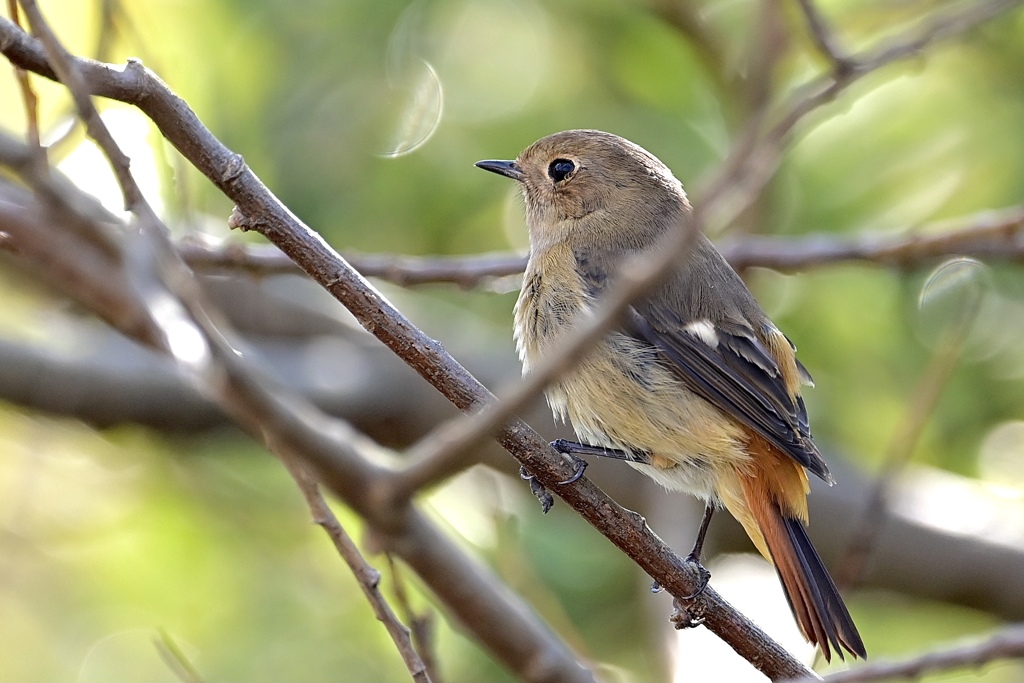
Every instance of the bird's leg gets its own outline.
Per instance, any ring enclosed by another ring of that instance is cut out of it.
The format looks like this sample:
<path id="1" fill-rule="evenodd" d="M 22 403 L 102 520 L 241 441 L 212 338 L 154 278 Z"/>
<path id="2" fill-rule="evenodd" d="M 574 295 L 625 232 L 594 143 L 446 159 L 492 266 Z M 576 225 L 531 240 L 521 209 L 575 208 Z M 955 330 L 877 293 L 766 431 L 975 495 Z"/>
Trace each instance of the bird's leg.
<path id="1" fill-rule="evenodd" d="M 559 486 L 575 483 L 583 476 L 588 463 L 578 456 L 588 455 L 649 464 L 650 456 L 646 451 L 632 450 L 628 451 L 585 444 L 562 439 L 558 439 L 549 443 L 555 450 L 567 456 L 573 461 L 574 473 L 570 478 L 564 481 L 558 482 Z M 530 483 L 531 491 L 540 502 L 544 513 L 548 512 L 553 505 L 554 499 L 546 489 L 525 467 L 520 467 L 520 477 Z"/>
<path id="2" fill-rule="evenodd" d="M 683 560 L 694 567 L 699 575 L 700 584 L 697 590 L 683 598 L 684 602 L 691 600 L 702 594 L 710 579 L 710 573 L 700 562 L 702 549 L 709 526 L 715 510 L 714 504 L 709 502 L 706 506 L 694 545 L 691 551 Z M 687 628 L 698 625 L 703 620 L 693 617 L 691 608 L 680 605 L 680 601 L 677 597 L 673 602 L 674 610 L 671 620 L 679 628 Z M 651 592 L 660 592 L 662 588 L 656 580 L 651 587 Z"/>
<path id="3" fill-rule="evenodd" d="M 555 450 L 570 457 L 574 461 L 575 473 L 571 479 L 559 483 L 565 485 L 577 481 L 583 474 L 587 466 L 586 462 L 578 456 L 585 455 L 603 457 L 634 462 L 649 463 L 650 456 L 647 452 L 638 450 L 623 450 L 585 444 L 561 439 L 549 443 Z"/>
<path id="4" fill-rule="evenodd" d="M 682 598 L 672 598 L 672 614 L 668 619 L 678 629 L 692 629 L 703 624 L 703 615 L 700 604 L 685 604 L 705 591 L 711 578 L 711 572 L 700 564 L 700 552 L 703 548 L 703 542 L 708 534 L 708 527 L 715 512 L 715 504 L 710 502 L 705 507 L 705 514 L 700 521 L 700 526 L 697 530 L 697 539 L 693 543 L 693 550 L 683 559 L 686 563 L 692 565 L 697 571 L 700 584 L 695 591 Z"/>
<path id="5" fill-rule="evenodd" d="M 702 520 L 693 548 L 686 558 L 686 562 L 697 564 L 699 567 L 702 549 L 709 526 L 715 510 L 715 505 L 709 501 L 706 505 Z"/>

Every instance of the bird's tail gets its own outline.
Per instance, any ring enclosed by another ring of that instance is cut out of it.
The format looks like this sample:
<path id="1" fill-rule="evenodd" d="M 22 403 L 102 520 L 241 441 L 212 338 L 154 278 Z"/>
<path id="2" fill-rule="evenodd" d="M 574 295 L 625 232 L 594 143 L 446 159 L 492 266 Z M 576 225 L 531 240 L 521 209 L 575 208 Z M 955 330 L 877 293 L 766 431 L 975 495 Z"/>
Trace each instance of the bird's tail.
<path id="1" fill-rule="evenodd" d="M 830 661 L 832 648 L 843 659 L 845 650 L 856 657 L 866 658 L 865 645 L 833 581 L 807 535 L 806 524 L 806 478 L 801 468 L 777 451 L 773 457 L 755 457 L 754 473 L 738 476 L 739 495 L 725 497 L 726 505 L 742 524 L 760 550 L 775 566 L 782 583 L 787 599 L 801 630 L 808 641 L 819 646 L 826 660 Z"/>

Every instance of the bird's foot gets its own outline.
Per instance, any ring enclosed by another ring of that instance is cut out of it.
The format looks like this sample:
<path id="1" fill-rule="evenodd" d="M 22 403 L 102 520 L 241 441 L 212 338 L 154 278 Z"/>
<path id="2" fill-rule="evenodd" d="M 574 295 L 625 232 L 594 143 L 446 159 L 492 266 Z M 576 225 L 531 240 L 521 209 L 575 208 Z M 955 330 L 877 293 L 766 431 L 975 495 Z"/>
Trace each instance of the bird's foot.
<path id="1" fill-rule="evenodd" d="M 520 466 L 520 478 L 530 483 L 531 492 L 541 504 L 542 512 L 546 514 L 552 507 L 554 503 L 554 498 L 543 484 L 539 482 L 533 474 L 524 467 Z M 575 471 L 568 479 L 558 482 L 559 486 L 569 485 L 579 480 L 584 474 L 588 464 L 586 461 L 571 453 L 567 453 L 558 449 L 557 442 L 552 442 L 552 446 L 571 459 Z"/>
<path id="2" fill-rule="evenodd" d="M 673 611 L 670 617 L 670 621 L 673 625 L 675 629 L 680 630 L 697 627 L 704 623 L 705 619 L 702 604 L 698 603 L 683 604 L 679 599 L 673 599 Z"/>
<path id="3" fill-rule="evenodd" d="M 692 552 L 683 559 L 685 563 L 696 571 L 698 578 L 699 586 L 694 592 L 689 595 L 682 598 L 688 601 L 696 598 L 701 595 L 706 588 L 711 578 L 711 573 L 700 562 L 699 555 L 694 552 Z"/>
<path id="4" fill-rule="evenodd" d="M 554 504 L 554 498 L 547 490 L 525 467 L 521 466 L 519 472 L 521 479 L 528 482 L 530 486 L 531 492 L 539 501 L 544 514 L 548 513 Z"/>
<path id="5" fill-rule="evenodd" d="M 684 562 L 696 571 L 699 587 L 690 594 L 681 598 L 673 598 L 673 611 L 670 617 L 670 621 L 677 630 L 692 628 L 704 623 L 704 604 L 700 602 L 694 602 L 705 590 L 710 580 L 711 575 L 709 571 L 700 564 L 698 556 L 693 553 L 684 558 Z M 651 586 L 651 593 L 658 593 L 665 590 L 658 581 L 654 581 Z"/>
<path id="6" fill-rule="evenodd" d="M 692 628 L 701 625 L 704 621 L 704 604 L 693 601 L 703 593 L 709 582 L 711 575 L 709 571 L 700 564 L 699 557 L 696 553 L 691 553 L 683 560 L 695 570 L 698 578 L 699 586 L 694 592 L 682 598 L 673 598 L 673 612 L 670 617 L 670 621 L 677 630 Z"/>
<path id="7" fill-rule="evenodd" d="M 589 464 L 581 458 L 570 453 L 565 453 L 566 456 L 569 457 L 573 464 L 574 472 L 572 476 L 568 479 L 558 483 L 559 486 L 568 485 L 576 482 L 583 476 Z"/>

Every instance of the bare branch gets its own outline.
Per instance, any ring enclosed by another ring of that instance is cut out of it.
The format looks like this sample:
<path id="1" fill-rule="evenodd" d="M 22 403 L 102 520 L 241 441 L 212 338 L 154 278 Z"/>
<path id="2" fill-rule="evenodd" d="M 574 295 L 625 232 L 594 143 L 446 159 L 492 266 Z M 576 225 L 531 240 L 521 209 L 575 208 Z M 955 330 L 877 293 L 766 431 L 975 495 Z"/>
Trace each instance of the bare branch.
<path id="1" fill-rule="evenodd" d="M 375 277 L 402 286 L 442 283 L 451 283 L 466 289 L 477 287 L 493 279 L 523 273 L 527 257 L 511 253 L 476 254 L 467 256 L 439 257 L 421 257 L 391 254 L 369 254 L 347 253 L 343 256 L 363 277 Z M 184 260 L 194 269 L 204 271 L 240 271 L 259 275 L 300 274 L 304 272 L 285 254 L 274 245 L 244 244 L 237 243 L 218 248 L 203 244 L 195 240 L 187 240 L 178 244 L 178 250 Z"/>
<path id="2" fill-rule="evenodd" d="M 30 148 L 36 151 L 41 162 L 45 162 L 45 153 L 41 146 L 39 129 L 38 104 L 38 98 L 32 86 L 27 72 L 22 68 L 15 66 L 14 71 L 22 97 L 27 125 L 28 141 Z M 8 13 L 13 21 L 20 26 L 17 0 L 7 0 Z"/>
<path id="3" fill-rule="evenodd" d="M 907 227 L 882 233 L 860 232 L 853 236 L 824 233 L 796 237 L 754 236 L 727 238 L 716 246 L 736 270 L 760 266 L 786 272 L 801 271 L 847 262 L 860 262 L 900 268 L 918 267 L 952 256 L 968 256 L 982 259 L 1024 262 L 1024 207 L 1017 206 L 997 211 L 988 210 L 960 218 L 917 227 Z M 403 286 L 426 284 L 453 283 L 465 288 L 475 287 L 492 279 L 522 274 L 527 258 L 508 252 L 462 256 L 413 256 L 390 254 L 345 254 L 347 261 L 365 277 L 375 277 Z M 235 243 L 222 247 L 214 247 L 194 241 L 186 241 L 178 244 L 178 251 L 193 270 L 243 272 L 261 276 L 304 273 L 290 258 L 273 245 Z"/>
<path id="4" fill-rule="evenodd" d="M 832 63 L 835 75 L 839 77 L 846 71 L 852 67 L 852 63 L 846 55 L 844 50 L 840 47 L 834 33 L 818 9 L 813 0 L 796 0 L 801 10 L 807 23 L 809 32 L 818 50 Z"/>
<path id="5" fill-rule="evenodd" d="M 387 558 L 392 579 L 396 602 L 402 613 L 402 617 L 410 626 L 412 633 L 412 640 L 433 682 L 437 683 L 441 681 L 435 657 L 435 616 L 432 612 L 416 613 L 413 608 L 405 587 L 405 582 L 399 567 L 394 558 L 389 554 Z"/>
<path id="6" fill-rule="evenodd" d="M 46 21 L 34 0 L 19 0 L 33 31 L 39 38 L 46 52 L 48 61 L 55 72 L 59 81 L 67 87 L 73 98 L 80 117 L 85 124 L 88 134 L 94 139 L 110 162 L 112 169 L 125 198 L 125 207 L 147 222 L 158 221 L 129 170 L 130 161 L 117 145 L 92 102 L 90 92 L 79 71 L 76 61 L 60 43 L 55 34 Z"/>
<path id="7" fill-rule="evenodd" d="M 765 111 L 755 113 L 727 159 L 702 193 L 702 204 L 720 202 L 722 194 L 742 196 L 763 187 L 775 172 L 781 151 L 795 127 L 812 111 L 834 100 L 852 84 L 868 74 L 897 61 L 919 54 L 925 47 L 960 35 L 993 18 L 1021 4 L 1024 0 L 982 0 L 955 11 L 934 13 L 903 34 L 879 47 L 866 50 L 849 58 L 850 68 L 816 79 L 797 89 L 791 101 L 780 114 L 772 115 Z M 722 204 L 728 209 L 720 220 L 723 224 L 738 213 L 727 196 Z"/>
<path id="8" fill-rule="evenodd" d="M 998 631 L 982 642 L 964 646 L 944 648 L 901 662 L 874 662 L 829 675 L 825 679 L 826 683 L 869 683 L 875 681 L 898 680 L 917 680 L 926 674 L 964 668 L 977 668 L 1000 659 L 1024 659 L 1024 626 L 1017 624 Z M 801 683 L 817 679 L 796 679 Z"/>
<path id="9" fill-rule="evenodd" d="M 431 683 L 431 678 L 425 665 L 414 647 L 410 637 L 410 631 L 399 619 L 379 589 L 380 573 L 368 563 L 323 498 L 316 483 L 303 468 L 300 463 L 285 460 L 284 463 L 303 495 L 316 523 L 327 533 L 339 554 L 355 576 L 377 619 L 383 623 L 399 652 L 414 681 L 418 683 Z"/>
<path id="10" fill-rule="evenodd" d="M 125 205 L 137 215 L 151 238 L 163 252 L 173 255 L 167 230 L 145 200 L 129 168 L 129 161 L 102 122 L 73 60 L 57 39 L 33 0 L 21 0 L 35 32 L 41 36 L 51 63 L 72 93 L 87 129 L 110 162 L 124 194 Z M 385 626 L 414 680 L 420 683 L 430 683 L 429 677 L 409 638 L 409 631 L 401 625 L 377 588 L 379 576 L 364 560 L 301 466 L 289 459 L 286 452 L 281 456 L 306 500 L 315 521 L 323 526 L 353 573 L 374 609 L 378 619 Z M 178 269 L 175 292 L 197 317 L 197 325 L 203 328 L 209 345 L 221 352 L 214 355 L 223 365 L 223 357 L 232 353 L 219 336 L 219 332 L 203 322 L 208 322 L 204 302 L 199 299 L 197 286 L 187 287 L 191 277 L 182 261 L 170 258 L 170 264 Z M 160 346 L 161 350 L 172 350 L 173 342 L 169 334 Z M 160 316 L 147 309 L 148 316 L 155 325 L 160 326 Z M 208 374 L 208 381 L 213 383 L 218 379 Z M 226 375 L 227 368 L 219 368 Z M 124 264 L 132 259 L 121 259 Z M 38 179 L 42 172 L 32 176 Z M 187 291 L 189 300 L 182 293 Z"/>
<path id="11" fill-rule="evenodd" d="M 109 160 L 124 195 L 126 207 L 136 214 L 163 252 L 173 254 L 166 229 L 146 201 L 129 168 L 130 161 L 116 144 L 92 103 L 91 96 L 74 63 L 42 15 L 34 0 L 20 0 L 34 30 L 44 43 L 50 62 L 73 95 L 80 117 Z M 326 531 L 339 553 L 356 577 L 377 618 L 387 629 L 414 681 L 418 683 L 430 683 L 430 677 L 411 643 L 408 629 L 402 625 L 378 589 L 379 574 L 367 564 L 322 497 L 316 484 L 299 464 L 282 454 L 282 459 L 306 500 L 315 521 Z M 223 357 L 232 353 L 220 339 L 218 330 L 203 324 L 206 319 L 204 302 L 199 299 L 197 286 L 186 287 L 191 280 L 185 264 L 175 259 L 169 259 L 179 272 L 175 292 L 192 311 L 198 326 L 203 328 L 209 345 L 222 351 L 215 356 L 223 363 Z M 215 382 L 217 378 L 211 376 L 208 381 Z M 190 296 L 182 296 L 186 288 Z M 272 447 L 274 439 L 267 439 Z"/>
<path id="12" fill-rule="evenodd" d="M 931 415 L 937 406 L 960 359 L 982 304 L 982 291 L 973 287 L 967 294 L 969 299 L 960 306 L 954 318 L 949 322 L 908 400 L 906 411 L 892 436 L 883 459 L 883 463 L 870 490 L 868 504 L 862 517 L 858 520 L 852 537 L 839 564 L 838 586 L 851 589 L 861 583 L 868 563 L 876 547 L 881 527 L 885 522 L 893 490 L 911 459 Z"/>
<path id="13" fill-rule="evenodd" d="M 1012 9 L 1021 5 L 1022 0 L 988 0 L 970 3 L 961 8 L 946 12 L 937 12 L 919 22 L 916 28 L 868 53 L 855 59 L 855 70 L 859 76 L 866 74 L 890 63 L 920 54 L 924 49 L 932 44 L 960 36 L 978 26 L 987 22 Z"/>
<path id="14" fill-rule="evenodd" d="M 987 211 L 954 220 L 926 225 L 912 231 L 905 229 L 895 236 L 879 234 L 863 233 L 850 237 L 823 234 L 792 238 L 750 236 L 726 241 L 721 246 L 722 252 L 735 268 L 764 267 L 784 271 L 795 271 L 852 261 L 904 268 L 916 267 L 953 256 L 969 256 L 982 259 L 1024 261 L 1024 205 L 998 211 Z"/>

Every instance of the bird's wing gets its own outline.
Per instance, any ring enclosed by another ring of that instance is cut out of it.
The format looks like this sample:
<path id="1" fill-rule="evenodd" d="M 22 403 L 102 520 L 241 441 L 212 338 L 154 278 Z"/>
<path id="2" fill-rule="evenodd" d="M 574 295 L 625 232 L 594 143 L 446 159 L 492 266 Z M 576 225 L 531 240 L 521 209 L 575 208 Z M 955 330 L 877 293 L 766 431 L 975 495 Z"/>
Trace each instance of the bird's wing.
<path id="1" fill-rule="evenodd" d="M 827 466 L 812 440 L 806 410 L 802 398 L 787 391 L 779 365 L 748 323 L 735 321 L 714 323 L 704 319 L 682 320 L 674 311 L 648 304 L 639 304 L 631 309 L 626 322 L 627 332 L 661 350 L 673 371 L 693 391 L 716 407 L 759 434 L 822 479 L 832 482 Z M 809 378 L 802 366 L 798 366 L 802 377 Z"/>

